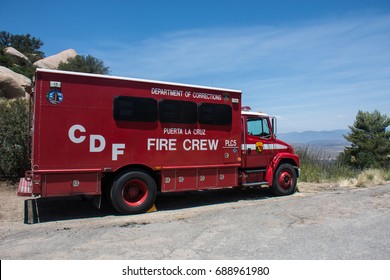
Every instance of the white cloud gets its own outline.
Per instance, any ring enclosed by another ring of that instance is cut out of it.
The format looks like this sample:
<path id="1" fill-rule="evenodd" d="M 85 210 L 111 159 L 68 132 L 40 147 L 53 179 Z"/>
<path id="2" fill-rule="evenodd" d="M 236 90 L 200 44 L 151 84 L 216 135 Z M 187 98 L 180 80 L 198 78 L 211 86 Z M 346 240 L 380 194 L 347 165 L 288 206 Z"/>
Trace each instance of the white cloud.
<path id="1" fill-rule="evenodd" d="M 88 52 L 104 60 L 111 69 L 114 75 L 128 76 L 242 89 L 244 93 L 244 101 L 254 109 L 267 111 L 271 114 L 279 114 L 285 117 L 279 129 L 289 129 L 283 124 L 293 120 L 298 130 L 315 129 L 321 121 L 326 125 L 325 129 L 344 128 L 352 122 L 358 109 L 370 110 L 377 109 L 390 116 L 390 15 L 376 15 L 366 16 L 354 14 L 342 19 L 334 18 L 318 21 L 304 22 L 290 26 L 262 26 L 242 28 L 227 28 L 196 30 L 187 30 L 166 34 L 140 42 L 100 44 Z M 330 122 L 330 116 L 345 115 L 343 119 L 334 117 L 338 122 Z"/>

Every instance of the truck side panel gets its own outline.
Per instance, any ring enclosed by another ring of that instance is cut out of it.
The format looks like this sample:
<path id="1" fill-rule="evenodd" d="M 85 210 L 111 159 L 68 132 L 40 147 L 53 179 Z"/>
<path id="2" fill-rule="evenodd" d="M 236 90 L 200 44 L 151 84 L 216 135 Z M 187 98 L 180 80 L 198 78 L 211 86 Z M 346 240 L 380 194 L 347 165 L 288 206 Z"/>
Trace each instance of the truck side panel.
<path id="1" fill-rule="evenodd" d="M 49 173 L 44 175 L 43 187 L 42 196 L 48 197 L 53 196 L 61 196 L 83 194 L 87 195 L 88 194 L 92 195 L 100 192 L 101 185 L 100 182 L 100 177 L 99 173 L 68 173 L 70 174 L 57 173 L 51 174 Z"/>
<path id="2" fill-rule="evenodd" d="M 162 191 L 167 192 L 208 189 L 238 186 L 238 174 L 237 167 L 221 167 L 219 168 L 194 168 L 186 169 L 164 170 L 161 172 L 162 176 Z"/>
<path id="3" fill-rule="evenodd" d="M 232 186 L 237 185 L 237 169 L 241 163 L 240 122 L 241 92 L 237 91 L 209 88 L 202 88 L 194 86 L 114 78 L 106 76 L 75 74 L 69 72 L 38 70 L 36 80 L 34 100 L 34 125 L 32 157 L 32 166 L 34 174 L 39 174 L 42 192 L 42 196 L 48 196 L 80 194 L 99 194 L 101 190 L 100 181 L 105 172 L 114 172 L 131 165 L 144 166 L 162 175 L 162 191 L 174 191 Z M 161 115 L 153 122 L 153 116 L 144 113 L 146 121 L 123 120 L 116 115 L 115 109 L 126 118 L 128 113 L 120 107 L 116 108 L 115 101 L 119 96 L 124 100 L 120 105 L 129 106 L 126 97 L 131 101 L 131 97 L 155 100 L 158 108 L 167 107 L 166 117 L 168 121 L 161 121 Z M 175 104 L 166 100 L 188 102 L 179 104 L 196 105 L 197 121 L 192 123 L 177 123 L 169 121 L 171 109 Z M 214 107 L 201 105 L 228 105 L 231 109 L 231 122 L 207 123 L 208 111 Z M 200 107 L 205 107 L 203 116 L 204 120 L 200 121 Z M 198 166 L 202 168 L 191 168 Z"/>

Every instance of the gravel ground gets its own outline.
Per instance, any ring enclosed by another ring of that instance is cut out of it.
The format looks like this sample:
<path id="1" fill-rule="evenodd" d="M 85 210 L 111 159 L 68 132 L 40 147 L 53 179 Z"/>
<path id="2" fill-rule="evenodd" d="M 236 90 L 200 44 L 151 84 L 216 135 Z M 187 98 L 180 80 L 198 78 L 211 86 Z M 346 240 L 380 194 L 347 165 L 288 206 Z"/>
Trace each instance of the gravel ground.
<path id="1" fill-rule="evenodd" d="M 386 259 L 390 258 L 389 232 L 390 218 L 389 204 L 390 184 L 368 188 L 342 187 L 338 185 L 299 183 L 299 192 L 291 196 L 281 197 L 274 197 L 267 188 L 259 189 L 231 189 L 185 193 L 165 194 L 159 195 L 156 204 L 157 212 L 128 216 L 118 215 L 107 207 L 97 210 L 89 199 L 85 200 L 78 198 L 52 199 L 36 199 L 40 223 L 27 224 L 25 217 L 25 202 L 31 200 L 16 196 L 16 185 L 0 185 L 1 194 L 0 213 L 0 259 L 186 259 Z"/>

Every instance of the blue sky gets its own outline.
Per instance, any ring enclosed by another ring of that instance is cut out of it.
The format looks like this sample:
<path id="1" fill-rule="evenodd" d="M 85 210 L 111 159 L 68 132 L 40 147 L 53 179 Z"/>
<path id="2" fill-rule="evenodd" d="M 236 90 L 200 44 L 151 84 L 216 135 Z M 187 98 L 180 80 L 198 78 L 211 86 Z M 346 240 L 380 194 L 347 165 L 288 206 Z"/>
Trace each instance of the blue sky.
<path id="1" fill-rule="evenodd" d="M 279 132 L 344 129 L 353 124 L 358 110 L 370 111 L 377 110 L 390 116 L 390 1 L 363 0 L 315 1 L 304 0 L 286 1 L 241 0 L 212 1 L 142 0 L 114 1 L 27 1 L 1 0 L 0 13 L 0 29 L 15 34 L 30 34 L 44 41 L 42 49 L 48 57 L 70 47 L 83 55 L 90 54 L 104 61 L 105 65 L 110 67 L 111 75 L 151 79 L 237 89 L 243 90 L 243 104 L 278 117 Z"/>

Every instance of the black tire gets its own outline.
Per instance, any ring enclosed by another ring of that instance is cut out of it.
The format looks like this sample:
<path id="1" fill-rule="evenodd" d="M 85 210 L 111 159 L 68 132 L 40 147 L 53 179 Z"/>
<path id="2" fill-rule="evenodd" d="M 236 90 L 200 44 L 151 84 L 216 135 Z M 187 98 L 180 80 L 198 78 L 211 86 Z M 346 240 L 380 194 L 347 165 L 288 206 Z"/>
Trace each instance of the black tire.
<path id="1" fill-rule="evenodd" d="M 281 164 L 277 169 L 274 175 L 273 183 L 272 187 L 271 187 L 274 194 L 280 196 L 285 195 L 289 195 L 293 194 L 296 190 L 297 182 L 297 175 L 292 165 L 288 164 Z"/>
<path id="2" fill-rule="evenodd" d="M 152 207 L 155 201 L 157 190 L 155 180 L 147 173 L 137 170 L 127 171 L 120 174 L 114 179 L 110 192 L 110 199 L 113 207 L 119 212 L 123 214 L 131 214 L 144 213 Z"/>

